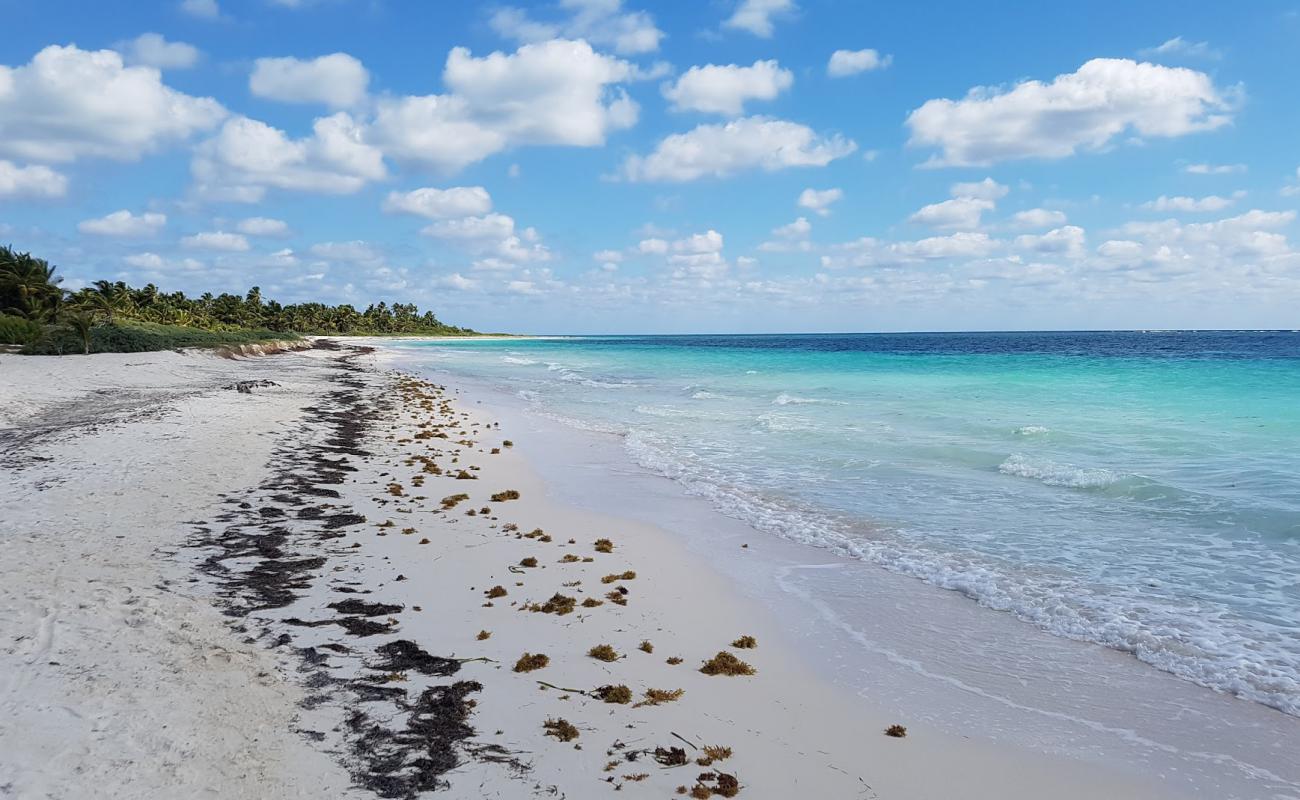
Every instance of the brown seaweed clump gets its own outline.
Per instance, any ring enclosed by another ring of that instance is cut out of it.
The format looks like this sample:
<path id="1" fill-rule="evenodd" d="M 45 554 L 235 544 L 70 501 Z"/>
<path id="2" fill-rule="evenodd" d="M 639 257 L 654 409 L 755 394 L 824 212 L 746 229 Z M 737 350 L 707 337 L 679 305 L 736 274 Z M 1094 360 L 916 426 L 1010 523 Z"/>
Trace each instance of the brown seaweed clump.
<path id="1" fill-rule="evenodd" d="M 520 561 L 520 566 L 530 568 L 536 567 L 538 564 L 537 558 L 533 557 L 526 557 Z"/>
<path id="2" fill-rule="evenodd" d="M 491 599 L 494 599 L 507 596 L 508 592 L 502 585 L 497 585 L 486 591 L 486 596 Z"/>
<path id="3" fill-rule="evenodd" d="M 552 719 L 548 718 L 543 725 L 547 736 L 553 736 L 563 742 L 569 742 L 579 737 L 579 732 L 577 728 L 566 720 L 562 719 Z"/>
<path id="4" fill-rule="evenodd" d="M 742 661 L 732 654 L 725 651 L 720 651 L 711 659 L 705 662 L 700 669 L 702 673 L 708 675 L 745 676 L 754 675 L 756 671 L 752 666 Z"/>
<path id="5" fill-rule="evenodd" d="M 593 608 L 601 605 L 605 602 L 588 596 L 581 604 L 583 608 Z"/>
<path id="6" fill-rule="evenodd" d="M 606 594 L 606 599 L 617 605 L 623 606 L 627 605 L 626 593 L 615 590 Z"/>
<path id="7" fill-rule="evenodd" d="M 711 766 L 714 762 L 725 760 L 731 757 L 733 753 L 732 748 L 725 746 L 718 746 L 706 746 L 702 748 L 704 755 L 695 760 L 698 765 L 706 767 Z"/>
<path id="8" fill-rule="evenodd" d="M 757 647 L 757 641 L 754 636 L 746 635 L 740 637 L 731 643 L 731 647 L 739 649 L 753 649 Z"/>
<path id="9" fill-rule="evenodd" d="M 675 701 L 681 698 L 684 694 L 684 690 L 680 689 L 669 690 L 652 688 L 645 691 L 645 699 L 638 703 L 634 707 L 653 706 Z"/>
<path id="10" fill-rule="evenodd" d="M 654 647 L 652 643 L 648 640 L 643 640 L 638 647 L 639 650 L 648 654 L 653 653 Z"/>
<path id="11" fill-rule="evenodd" d="M 902 738 L 907 735 L 907 731 L 906 727 L 898 724 L 894 724 L 885 729 L 885 735 L 896 738 Z"/>
<path id="12" fill-rule="evenodd" d="M 523 673 L 529 672 L 546 667 L 549 663 L 549 657 L 544 654 L 532 654 L 525 652 L 518 660 L 513 669 L 514 672 Z"/>
<path id="13" fill-rule="evenodd" d="M 558 563 L 573 563 L 577 562 L 581 559 L 574 554 L 570 553 L 561 558 Z"/>
<path id="14" fill-rule="evenodd" d="M 625 685 L 605 685 L 594 690 L 594 694 L 603 702 L 617 704 L 626 704 L 631 702 L 633 695 L 631 689 Z"/>
<path id="15" fill-rule="evenodd" d="M 606 575 L 601 578 L 601 583 L 608 584 L 621 580 L 632 580 L 636 578 L 636 572 L 632 570 L 628 570 L 622 573 Z"/>
<path id="16" fill-rule="evenodd" d="M 491 637 L 491 632 L 484 629 L 478 633 L 476 638 L 479 642 L 487 639 Z"/>
<path id="17" fill-rule="evenodd" d="M 462 493 L 446 496 L 441 500 L 441 504 L 444 509 L 449 509 L 454 508 L 458 503 L 469 499 L 469 495 Z"/>
<path id="18" fill-rule="evenodd" d="M 518 490 L 510 489 L 501 492 L 495 493 L 491 495 L 491 501 L 498 503 L 518 499 L 522 496 Z"/>
<path id="19" fill-rule="evenodd" d="M 669 665 L 678 665 L 683 663 L 683 659 L 677 656 L 673 656 L 666 659 L 666 663 Z"/>
<path id="20" fill-rule="evenodd" d="M 612 662 L 616 660 L 620 657 L 613 647 L 607 644 L 601 644 L 591 648 L 588 652 L 587 655 L 598 660 L 606 662 Z"/>
<path id="21" fill-rule="evenodd" d="M 614 546 L 611 540 L 604 538 L 594 541 L 594 548 L 596 552 L 605 553 L 612 553 Z"/>
<path id="22" fill-rule="evenodd" d="M 734 775 L 720 772 L 705 772 L 698 775 L 698 781 L 691 791 L 690 796 L 696 800 L 706 800 L 714 795 L 729 798 L 734 797 L 739 793 L 740 787 L 738 779 Z"/>
<path id="23" fill-rule="evenodd" d="M 531 604 L 525 607 L 530 611 L 558 615 L 562 616 L 570 613 L 576 608 L 576 598 L 556 593 L 543 604 Z"/>

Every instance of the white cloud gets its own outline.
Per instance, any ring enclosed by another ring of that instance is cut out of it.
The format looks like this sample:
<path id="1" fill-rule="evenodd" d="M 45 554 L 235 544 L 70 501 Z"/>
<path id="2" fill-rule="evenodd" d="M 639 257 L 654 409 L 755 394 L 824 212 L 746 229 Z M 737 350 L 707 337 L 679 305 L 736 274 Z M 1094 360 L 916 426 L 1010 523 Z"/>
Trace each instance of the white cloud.
<path id="1" fill-rule="evenodd" d="M 492 200 L 486 189 L 480 186 L 468 187 L 453 187 L 446 189 L 426 187 L 403 193 L 391 192 L 385 201 L 383 210 L 390 213 L 406 213 L 433 219 L 455 218 L 487 214 L 492 208 Z"/>
<path id="2" fill-rule="evenodd" d="M 218 231 L 216 232 L 203 232 L 182 238 L 181 242 L 183 246 L 191 248 L 232 252 L 244 252 L 250 249 L 249 241 L 242 235 Z"/>
<path id="3" fill-rule="evenodd" d="M 1036 208 L 1018 212 L 1012 216 L 1011 221 L 1015 227 L 1023 228 L 1044 228 L 1063 225 L 1068 219 L 1062 211 Z"/>
<path id="4" fill-rule="evenodd" d="M 167 259 L 153 252 L 142 252 L 124 257 L 123 261 L 130 266 L 150 271 L 173 270 L 181 270 L 196 271 L 204 268 L 205 264 L 193 258 Z"/>
<path id="5" fill-rule="evenodd" d="M 1041 235 L 1029 234 L 1018 236 L 1015 241 L 1015 247 L 1019 250 L 1041 254 L 1057 254 L 1069 258 L 1078 258 L 1082 256 L 1085 248 L 1085 230 L 1076 226 L 1064 226 L 1049 231 Z"/>
<path id="6" fill-rule="evenodd" d="M 197 18 L 213 20 L 220 18 L 220 11 L 217 0 L 182 0 L 179 5 L 180 10 L 184 13 Z"/>
<path id="7" fill-rule="evenodd" d="M 666 254 L 669 249 L 669 244 L 666 240 L 659 238 L 649 238 L 640 241 L 638 244 L 638 251 L 643 254 Z"/>
<path id="8" fill-rule="evenodd" d="M 100 218 L 81 221 L 77 227 L 81 233 L 105 236 L 128 237 L 149 236 L 158 233 L 166 224 L 167 218 L 164 213 L 146 212 L 137 216 L 126 210 L 119 210 Z"/>
<path id="9" fill-rule="evenodd" d="M 183 69 L 193 67 L 200 57 L 200 51 L 192 45 L 181 42 L 169 42 L 160 33 L 147 32 L 130 41 L 118 43 L 115 48 L 122 52 L 125 62 L 134 65 L 141 65 L 163 69 Z"/>
<path id="10" fill-rule="evenodd" d="M 723 236 L 715 230 L 711 229 L 704 233 L 696 234 L 673 242 L 672 248 L 675 252 L 696 254 L 720 252 L 723 248 Z"/>
<path id="11" fill-rule="evenodd" d="M 163 85 L 159 71 L 148 66 L 125 67 L 121 55 L 112 50 L 85 51 L 73 46 L 49 46 L 37 53 L 29 64 L 13 68 L 0 66 L 0 153 L 37 161 L 68 162 L 86 156 L 133 160 L 167 143 L 180 141 L 216 125 L 227 113 L 214 99 L 191 97 Z"/>
<path id="12" fill-rule="evenodd" d="M 1005 196 L 1009 191 L 1008 187 L 987 177 L 979 182 L 954 183 L 949 189 L 953 199 L 925 206 L 910 216 L 909 221 L 941 229 L 954 229 L 968 230 L 980 227 L 983 212 L 995 210 L 997 200 Z"/>
<path id="13" fill-rule="evenodd" d="M 595 261 L 615 264 L 620 263 L 624 260 L 624 254 L 618 250 L 606 249 L 593 253 L 593 258 Z"/>
<path id="14" fill-rule="evenodd" d="M 623 166 L 623 176 L 630 181 L 688 181 L 708 176 L 723 177 L 750 169 L 770 171 L 799 166 L 823 166 L 854 151 L 857 144 L 837 134 L 827 137 L 818 136 L 811 128 L 792 122 L 757 116 L 739 119 L 722 124 L 703 124 L 688 132 L 671 135 L 662 140 L 650 155 L 628 157 Z"/>
<path id="15" fill-rule="evenodd" d="M 55 198 L 65 196 L 68 182 L 66 176 L 47 167 L 39 165 L 21 166 L 7 160 L 0 159 L 0 198 Z"/>
<path id="16" fill-rule="evenodd" d="M 472 291 L 478 289 L 479 285 L 478 281 L 471 279 L 465 277 L 458 272 L 434 279 L 432 283 L 435 287 L 451 289 L 458 291 Z"/>
<path id="17" fill-rule="evenodd" d="M 1210 46 L 1208 42 L 1197 42 L 1185 40 L 1180 36 L 1176 36 L 1155 47 L 1139 51 L 1141 55 L 1148 57 L 1176 57 L 1181 56 L 1193 58 L 1199 58 L 1218 59 L 1222 57 L 1221 53 Z"/>
<path id="18" fill-rule="evenodd" d="M 209 198 L 254 202 L 260 200 L 267 188 L 342 194 L 354 192 L 369 182 L 387 177 L 380 150 L 364 143 L 362 129 L 350 115 L 342 112 L 315 120 L 312 136 L 301 139 L 289 139 L 284 132 L 259 121 L 241 117 L 229 120 L 215 137 L 200 144 L 190 166 L 200 194 Z"/>
<path id="19" fill-rule="evenodd" d="M 610 132 L 633 126 L 639 109 L 626 93 L 611 87 L 639 76 L 630 63 L 595 52 L 587 42 L 557 40 L 522 46 L 513 55 L 497 52 L 477 59 L 464 47 L 451 50 L 442 76 L 450 94 L 380 99 L 372 132 L 374 141 L 392 156 L 452 172 L 515 145 L 601 146 Z"/>
<path id="20" fill-rule="evenodd" d="M 672 104 L 672 109 L 678 111 L 689 110 L 733 116 L 740 115 L 747 100 L 772 100 L 793 84 L 793 75 L 789 70 L 781 68 L 776 60 L 754 61 L 753 66 L 725 65 L 693 66 L 674 83 L 663 84 L 662 93 Z"/>
<path id="21" fill-rule="evenodd" d="M 773 18 L 792 14 L 799 7 L 791 0 L 740 0 L 733 14 L 722 23 L 724 27 L 744 30 L 761 38 L 770 38 L 774 31 Z"/>
<path id="22" fill-rule="evenodd" d="M 1246 194 L 1239 190 L 1230 197 L 1225 197 L 1214 195 L 1198 198 L 1183 196 L 1168 196 L 1162 195 L 1155 200 L 1142 204 L 1142 208 L 1162 212 L 1170 211 L 1193 212 L 1211 212 L 1224 210 Z"/>
<path id="23" fill-rule="evenodd" d="M 796 203 L 801 207 L 809 209 L 822 216 L 830 215 L 830 206 L 842 198 L 843 194 L 842 190 L 838 188 L 833 188 L 825 190 L 817 190 L 809 188 L 802 190 Z"/>
<path id="24" fill-rule="evenodd" d="M 383 254 L 366 242 L 359 239 L 345 242 L 325 242 L 312 245 L 309 249 L 310 255 L 329 261 L 351 263 L 377 263 L 383 261 Z"/>
<path id="25" fill-rule="evenodd" d="M 531 43 L 562 37 L 585 40 L 599 45 L 612 47 L 619 54 L 638 54 L 656 51 L 665 34 L 657 28 L 651 16 L 643 11 L 627 12 L 622 9 L 622 0 L 560 0 L 558 8 L 572 15 L 567 19 L 556 23 L 539 22 L 530 17 L 524 8 L 508 7 L 497 10 L 489 20 L 489 24 L 499 35 L 524 43 Z"/>
<path id="26" fill-rule="evenodd" d="M 251 217 L 242 220 L 236 225 L 236 229 L 241 233 L 253 236 L 286 236 L 289 232 L 289 226 L 282 220 L 264 217 Z"/>
<path id="27" fill-rule="evenodd" d="M 435 221 L 420 231 L 425 235 L 453 243 L 471 253 L 484 257 L 476 266 L 480 268 L 493 269 L 508 268 L 509 265 L 529 262 L 548 261 L 551 257 L 550 251 L 539 241 L 539 235 L 533 227 L 517 230 L 515 220 L 509 216 L 497 213 L 490 213 L 485 215 Z"/>
<path id="28" fill-rule="evenodd" d="M 799 217 L 792 222 L 773 229 L 772 234 L 780 238 L 789 239 L 800 239 L 805 238 L 810 234 L 812 227 L 811 223 L 804 217 Z"/>
<path id="29" fill-rule="evenodd" d="M 958 197 L 952 199 L 924 206 L 909 217 L 909 221 L 942 229 L 974 229 L 980 226 L 982 214 L 995 208 L 994 201 L 973 197 Z"/>
<path id="30" fill-rule="evenodd" d="M 1195 163 L 1184 166 L 1184 172 L 1191 174 L 1210 175 L 1242 173 L 1247 172 L 1247 166 L 1244 164 L 1229 164 L 1217 165 L 1205 163 Z"/>
<path id="31" fill-rule="evenodd" d="M 348 54 L 339 52 L 309 60 L 301 60 L 290 57 L 257 59 L 249 80 L 250 91 L 256 96 L 291 103 L 321 103 L 333 109 L 353 108 L 366 98 L 370 74 L 360 61 Z"/>
<path id="32" fill-rule="evenodd" d="M 988 200 L 996 200 L 1006 196 L 1009 192 L 1009 187 L 998 183 L 991 178 L 987 177 L 981 181 L 977 182 L 954 183 L 950 188 L 950 194 L 954 197 L 967 197 Z"/>
<path id="33" fill-rule="evenodd" d="M 974 166 L 1021 158 L 1063 158 L 1081 150 L 1100 151 L 1129 130 L 1141 137 L 1175 137 L 1220 127 L 1230 123 L 1233 104 L 1205 73 L 1121 59 L 1092 59 L 1073 73 L 1058 76 L 1050 83 L 1024 81 L 1007 90 L 991 87 L 974 87 L 963 100 L 931 99 L 909 114 L 910 144 L 940 148 L 928 163 L 933 166 Z"/>
<path id="34" fill-rule="evenodd" d="M 875 49 L 852 50 L 835 50 L 829 59 L 827 67 L 827 74 L 831 77 L 845 77 L 868 71 L 886 68 L 892 61 L 892 56 L 888 55 L 881 56 Z"/>

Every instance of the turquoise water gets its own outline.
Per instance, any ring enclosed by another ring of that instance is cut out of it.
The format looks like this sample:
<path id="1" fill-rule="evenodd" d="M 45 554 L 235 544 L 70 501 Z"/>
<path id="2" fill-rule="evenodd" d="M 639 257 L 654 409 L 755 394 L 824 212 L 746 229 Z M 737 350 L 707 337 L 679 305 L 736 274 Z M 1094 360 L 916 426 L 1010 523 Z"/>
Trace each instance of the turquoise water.
<path id="1" fill-rule="evenodd" d="M 631 457 L 760 530 L 862 559 L 957 592 L 1060 635 L 1104 644 L 1197 683 L 1300 714 L 1300 335 L 1293 333 L 1069 333 L 723 337 L 613 337 L 398 344 L 417 364 L 490 383 L 524 399 L 532 410 L 575 426 L 621 435 Z"/>

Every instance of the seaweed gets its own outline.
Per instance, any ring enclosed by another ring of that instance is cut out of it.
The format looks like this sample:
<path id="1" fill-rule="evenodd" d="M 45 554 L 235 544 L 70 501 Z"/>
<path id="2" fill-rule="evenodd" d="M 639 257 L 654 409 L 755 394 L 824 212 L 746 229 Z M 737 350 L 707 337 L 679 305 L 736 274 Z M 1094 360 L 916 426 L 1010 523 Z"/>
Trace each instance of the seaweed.
<path id="1" fill-rule="evenodd" d="M 683 696 L 684 690 L 680 689 L 670 690 L 652 688 L 645 691 L 645 698 L 642 702 L 637 703 L 635 707 L 654 706 L 678 700 Z"/>
<path id="2" fill-rule="evenodd" d="M 631 702 L 633 695 L 631 689 L 625 685 L 607 685 L 596 688 L 593 692 L 595 696 L 604 702 L 615 704 L 627 704 Z"/>
<path id="3" fill-rule="evenodd" d="M 602 644 L 594 646 L 588 651 L 587 655 L 598 660 L 606 662 L 612 662 L 620 658 L 619 654 L 615 651 L 613 647 L 607 644 Z"/>
<path id="4" fill-rule="evenodd" d="M 653 653 L 654 647 L 652 643 L 647 640 L 643 640 L 638 647 L 639 650 L 648 654 Z"/>
<path id="5" fill-rule="evenodd" d="M 746 635 L 740 637 L 732 642 L 731 647 L 739 649 L 753 649 L 757 647 L 757 642 L 754 636 Z"/>
<path id="6" fill-rule="evenodd" d="M 608 584 L 621 580 L 632 580 L 636 578 L 636 571 L 628 570 L 622 573 L 606 575 L 601 578 L 601 583 Z"/>
<path id="7" fill-rule="evenodd" d="M 562 719 L 554 719 L 548 718 L 543 724 L 546 736 L 553 736 L 563 742 L 569 742 L 579 737 L 579 732 L 577 728 L 566 720 Z"/>
<path id="8" fill-rule="evenodd" d="M 907 736 L 907 727 L 897 724 L 893 724 L 887 728 L 884 732 L 886 736 L 897 738 L 902 738 Z"/>
<path id="9" fill-rule="evenodd" d="M 532 654 L 525 652 L 518 660 L 513 668 L 513 672 L 525 673 L 546 667 L 549 663 L 549 657 L 544 654 Z"/>
<path id="10" fill-rule="evenodd" d="M 502 502 L 519 499 L 522 495 L 516 490 L 510 489 L 501 492 L 495 493 L 491 495 L 491 501 L 499 503 Z"/>
<path id="11" fill-rule="evenodd" d="M 594 544 L 594 548 L 597 552 L 604 553 L 612 553 L 614 546 L 611 540 L 604 538 L 595 540 Z"/>
<path id="12" fill-rule="evenodd" d="M 714 657 L 703 664 L 699 671 L 707 675 L 745 676 L 754 675 L 756 671 L 752 666 L 742 661 L 732 654 L 725 651 L 720 651 Z"/>
<path id="13" fill-rule="evenodd" d="M 528 611 L 553 614 L 562 616 L 570 613 L 576 608 L 576 599 L 572 597 L 556 593 L 544 603 L 539 605 L 535 603 L 525 606 Z"/>
<path id="14" fill-rule="evenodd" d="M 485 592 L 486 596 L 491 599 L 507 596 L 508 594 L 507 590 L 502 585 L 496 585 Z"/>

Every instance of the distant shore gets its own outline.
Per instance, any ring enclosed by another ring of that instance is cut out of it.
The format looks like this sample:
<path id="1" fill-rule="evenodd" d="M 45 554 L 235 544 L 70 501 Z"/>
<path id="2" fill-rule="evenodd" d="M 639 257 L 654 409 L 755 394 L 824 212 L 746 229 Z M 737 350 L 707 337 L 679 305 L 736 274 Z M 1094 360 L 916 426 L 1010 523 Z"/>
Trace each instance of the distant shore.
<path id="1" fill-rule="evenodd" d="M 648 796 L 992 798 L 1175 797 L 1158 780 L 1078 760 L 1005 748 L 935 730 L 921 719 L 887 716 L 813 672 L 786 629 L 718 571 L 657 526 L 561 503 L 511 431 L 458 390 L 390 370 L 389 356 L 359 338 L 266 357 L 222 359 L 200 351 L 53 358 L 0 357 L 0 455 L 12 477 L 0 493 L 3 545 L 0 671 L 11 677 L 0 700 L 0 796 L 40 796 L 407 797 L 440 787 L 454 797 L 603 797 L 617 790 Z M 736 544 L 737 560 L 762 545 L 756 537 Z"/>

